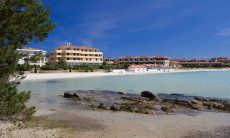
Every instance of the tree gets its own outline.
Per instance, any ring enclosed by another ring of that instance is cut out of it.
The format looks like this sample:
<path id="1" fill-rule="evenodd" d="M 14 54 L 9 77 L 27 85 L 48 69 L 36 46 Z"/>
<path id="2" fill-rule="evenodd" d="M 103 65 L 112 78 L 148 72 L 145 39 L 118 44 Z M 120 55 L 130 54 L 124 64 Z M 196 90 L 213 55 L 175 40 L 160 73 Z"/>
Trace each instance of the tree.
<path id="1" fill-rule="evenodd" d="M 66 61 L 62 60 L 60 60 L 59 62 L 58 60 L 57 67 L 59 69 L 61 69 L 66 70 L 68 67 L 68 65 Z"/>
<path id="2" fill-rule="evenodd" d="M 32 62 L 37 62 L 41 60 L 44 56 L 42 52 L 40 52 L 42 51 L 38 52 L 33 56 L 32 56 L 28 59 Z"/>
<path id="3" fill-rule="evenodd" d="M 38 0 L 0 0 L 0 119 L 11 120 L 17 119 L 26 120 L 31 118 L 35 111 L 35 107 L 26 107 L 25 103 L 29 100 L 30 96 L 30 92 L 22 92 L 18 91 L 16 87 L 19 83 L 23 76 L 21 75 L 24 73 L 18 70 L 18 60 L 20 56 L 15 49 L 20 48 L 28 43 L 28 42 L 33 41 L 37 42 L 43 40 L 47 37 L 48 33 L 54 26 L 49 17 L 49 9 L 43 7 L 42 3 Z M 14 78 L 14 80 L 11 79 Z"/>

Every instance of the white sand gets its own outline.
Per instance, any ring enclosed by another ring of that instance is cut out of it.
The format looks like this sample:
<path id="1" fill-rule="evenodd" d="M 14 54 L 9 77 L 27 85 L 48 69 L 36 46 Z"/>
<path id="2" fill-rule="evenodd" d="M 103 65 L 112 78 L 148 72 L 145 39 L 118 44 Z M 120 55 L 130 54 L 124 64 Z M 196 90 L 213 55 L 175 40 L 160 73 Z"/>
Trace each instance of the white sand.
<path id="1" fill-rule="evenodd" d="M 23 80 L 42 80 L 55 79 L 59 79 L 76 78 L 81 78 L 92 77 L 109 76 L 114 76 L 131 75 L 136 75 L 153 74 L 168 73 L 172 73 L 189 72 L 196 72 L 219 71 L 229 71 L 229 69 L 189 69 L 187 70 L 172 70 L 169 72 L 148 72 L 134 73 L 128 72 L 124 73 L 102 72 L 80 72 L 62 73 L 36 73 L 25 74 L 26 76 L 27 77 Z"/>

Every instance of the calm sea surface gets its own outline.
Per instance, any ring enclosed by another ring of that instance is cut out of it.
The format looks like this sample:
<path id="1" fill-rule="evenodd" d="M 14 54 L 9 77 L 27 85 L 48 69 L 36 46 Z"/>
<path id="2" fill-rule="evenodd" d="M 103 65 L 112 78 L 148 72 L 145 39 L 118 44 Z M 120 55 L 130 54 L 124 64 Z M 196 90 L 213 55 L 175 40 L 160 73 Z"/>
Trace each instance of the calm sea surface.
<path id="1" fill-rule="evenodd" d="M 121 76 L 104 77 L 82 78 L 67 79 L 53 80 L 44 80 L 28 81 L 24 81 L 20 84 L 19 89 L 24 90 L 31 90 L 33 98 L 38 98 L 42 99 L 51 100 L 51 97 L 55 97 L 63 93 L 63 91 L 72 90 L 105 90 L 120 91 L 132 93 L 139 93 L 144 90 L 148 90 L 154 93 L 167 93 L 165 94 L 176 93 L 197 96 L 211 97 L 222 98 L 230 98 L 230 71 L 224 71 L 218 72 L 204 72 L 182 73 L 159 74 L 145 75 Z"/>

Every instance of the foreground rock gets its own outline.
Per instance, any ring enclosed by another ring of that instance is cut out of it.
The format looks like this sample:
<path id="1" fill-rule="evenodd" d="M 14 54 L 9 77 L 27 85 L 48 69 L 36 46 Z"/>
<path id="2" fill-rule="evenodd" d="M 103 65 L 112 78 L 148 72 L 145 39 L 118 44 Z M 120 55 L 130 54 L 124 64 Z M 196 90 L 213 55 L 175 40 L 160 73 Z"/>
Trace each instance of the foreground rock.
<path id="1" fill-rule="evenodd" d="M 93 98 L 89 97 L 85 97 L 81 96 L 81 97 L 75 93 L 65 92 L 64 93 L 63 97 L 66 98 L 72 99 L 84 102 L 95 102 L 97 101 Z"/>
<path id="2" fill-rule="evenodd" d="M 170 113 L 175 112 L 173 110 L 173 106 L 167 105 L 163 105 L 161 108 L 161 110 L 167 113 L 167 114 Z"/>
<path id="3" fill-rule="evenodd" d="M 66 92 L 65 92 L 63 96 L 65 98 L 75 98 L 79 99 L 80 98 L 77 94 L 73 93 L 74 94 Z"/>
<path id="4" fill-rule="evenodd" d="M 150 99 L 148 100 L 154 100 L 158 98 L 152 93 L 148 91 L 144 91 L 142 92 L 141 93 L 141 97 L 145 97 Z"/>

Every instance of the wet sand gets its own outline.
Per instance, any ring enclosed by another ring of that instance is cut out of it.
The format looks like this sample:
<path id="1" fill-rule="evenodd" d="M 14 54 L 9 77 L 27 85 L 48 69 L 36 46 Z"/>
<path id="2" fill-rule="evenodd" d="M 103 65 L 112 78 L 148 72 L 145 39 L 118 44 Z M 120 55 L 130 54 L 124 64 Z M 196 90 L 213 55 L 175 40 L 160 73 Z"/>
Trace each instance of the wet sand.
<path id="1" fill-rule="evenodd" d="M 98 111 L 82 110 L 78 110 L 71 112 L 57 112 L 53 114 L 42 116 L 54 121 L 58 121 L 66 123 L 70 125 L 74 128 L 75 132 L 72 133 L 71 137 L 90 138 L 105 138 L 109 137 L 112 138 L 123 137 L 130 138 L 128 137 L 149 138 L 149 137 L 156 138 L 162 138 L 171 137 L 175 138 L 184 137 L 194 138 L 198 135 L 202 137 L 211 136 L 215 137 L 224 136 L 228 135 L 228 131 L 230 126 L 230 114 L 226 113 L 203 112 L 193 116 L 188 115 L 184 114 L 168 115 L 148 115 L 132 113 L 124 112 Z M 219 129 L 218 133 L 216 133 L 216 129 Z"/>

